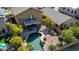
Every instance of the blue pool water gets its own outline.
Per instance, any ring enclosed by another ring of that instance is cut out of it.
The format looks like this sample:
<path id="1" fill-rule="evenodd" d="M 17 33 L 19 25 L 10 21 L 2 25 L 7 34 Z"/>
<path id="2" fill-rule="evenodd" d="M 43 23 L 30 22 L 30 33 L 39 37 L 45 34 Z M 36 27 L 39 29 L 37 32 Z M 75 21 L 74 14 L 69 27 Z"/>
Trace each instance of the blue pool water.
<path id="1" fill-rule="evenodd" d="M 6 47 L 6 45 L 2 43 L 0 43 L 0 49 L 2 49 Z"/>
<path id="2" fill-rule="evenodd" d="M 27 42 L 32 44 L 34 48 L 35 51 L 42 51 L 42 46 L 40 38 L 41 34 L 37 33 L 34 33 L 32 34 L 28 37 Z"/>
<path id="3" fill-rule="evenodd" d="M 78 44 L 72 45 L 72 46 L 65 49 L 63 50 L 66 51 L 79 51 L 79 42 Z"/>

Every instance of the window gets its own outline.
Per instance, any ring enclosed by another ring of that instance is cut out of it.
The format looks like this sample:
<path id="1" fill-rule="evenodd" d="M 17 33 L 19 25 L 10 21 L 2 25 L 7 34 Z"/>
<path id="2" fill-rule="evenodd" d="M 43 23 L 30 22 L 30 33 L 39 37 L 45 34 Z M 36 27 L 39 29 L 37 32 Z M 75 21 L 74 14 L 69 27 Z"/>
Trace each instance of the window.
<path id="1" fill-rule="evenodd" d="M 51 7 L 52 10 L 54 7 Z"/>
<path id="2" fill-rule="evenodd" d="M 73 10 L 70 12 L 73 13 Z"/>
<path id="3" fill-rule="evenodd" d="M 65 10 L 65 7 L 63 7 L 63 10 Z"/>
<path id="4" fill-rule="evenodd" d="M 38 7 L 38 9 L 42 9 L 42 7 Z"/>
<path id="5" fill-rule="evenodd" d="M 67 11 L 69 12 L 69 8 Z"/>
<path id="6" fill-rule="evenodd" d="M 75 10 L 74 14 L 76 14 L 78 12 Z"/>

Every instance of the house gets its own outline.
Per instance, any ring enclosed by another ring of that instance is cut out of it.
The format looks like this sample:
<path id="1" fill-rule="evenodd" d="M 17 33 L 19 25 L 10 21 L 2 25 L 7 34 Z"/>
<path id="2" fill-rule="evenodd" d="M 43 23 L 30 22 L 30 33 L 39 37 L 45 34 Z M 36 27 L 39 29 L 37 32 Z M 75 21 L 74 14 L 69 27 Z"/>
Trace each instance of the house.
<path id="1" fill-rule="evenodd" d="M 4 16 L 4 13 L 2 9 L 0 7 L 0 35 L 1 37 L 6 35 L 7 30 L 5 25 L 4 18 L 5 20 Z"/>
<path id="2" fill-rule="evenodd" d="M 50 17 L 52 21 L 56 24 L 57 29 L 60 28 L 64 29 L 76 24 L 77 22 L 78 24 L 79 20 L 73 17 L 67 15 L 59 12 L 53 9 L 49 8 L 44 8 L 41 10 L 49 16 L 47 17 Z"/>
<path id="3" fill-rule="evenodd" d="M 12 14 L 11 7 L 2 7 L 3 11 L 5 16 L 8 16 Z"/>
<path id="4" fill-rule="evenodd" d="M 66 14 L 73 17 L 79 18 L 79 8 L 66 7 L 60 7 L 58 8 L 59 12 Z"/>
<path id="5" fill-rule="evenodd" d="M 32 33 L 38 32 L 40 26 L 38 25 L 40 25 L 40 21 L 42 18 L 42 13 L 39 9 L 35 8 L 21 7 L 14 7 L 12 8 L 11 8 L 13 13 L 16 18 L 17 25 L 18 24 L 24 25 L 23 26 L 24 30 L 21 35 L 24 37 L 22 38 L 26 38 L 27 37 Z"/>
<path id="6" fill-rule="evenodd" d="M 25 19 L 29 18 L 31 16 L 36 19 L 41 20 L 42 16 L 42 13 L 39 9 L 35 8 L 22 7 L 13 7 L 11 8 L 14 15 L 16 16 L 17 20 L 16 20 L 18 24 L 23 24 Z"/>

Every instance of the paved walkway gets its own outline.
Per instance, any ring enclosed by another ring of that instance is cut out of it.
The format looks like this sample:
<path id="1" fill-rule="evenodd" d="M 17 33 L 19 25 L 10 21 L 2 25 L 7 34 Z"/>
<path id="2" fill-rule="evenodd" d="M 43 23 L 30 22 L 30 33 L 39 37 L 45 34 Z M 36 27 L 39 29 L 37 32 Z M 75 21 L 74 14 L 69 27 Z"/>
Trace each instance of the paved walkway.
<path id="1" fill-rule="evenodd" d="M 45 47 L 44 46 L 45 50 L 48 50 L 48 48 L 51 44 L 55 45 L 55 46 L 59 44 L 58 36 L 56 36 L 46 35 L 45 38 L 46 38 Z"/>

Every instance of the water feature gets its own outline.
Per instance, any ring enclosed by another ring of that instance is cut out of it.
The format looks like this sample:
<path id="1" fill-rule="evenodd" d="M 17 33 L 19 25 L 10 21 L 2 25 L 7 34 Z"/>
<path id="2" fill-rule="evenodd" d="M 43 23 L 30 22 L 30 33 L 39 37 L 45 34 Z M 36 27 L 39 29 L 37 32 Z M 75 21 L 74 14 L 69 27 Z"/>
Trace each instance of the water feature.
<path id="1" fill-rule="evenodd" d="M 34 51 L 42 51 L 43 49 L 42 50 L 41 38 L 40 40 L 41 34 L 39 33 L 34 33 L 30 35 L 29 36 L 27 40 L 27 42 L 32 44 L 34 48 Z"/>

